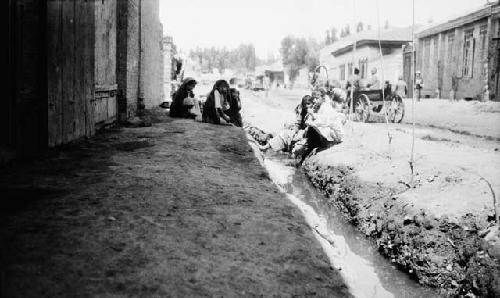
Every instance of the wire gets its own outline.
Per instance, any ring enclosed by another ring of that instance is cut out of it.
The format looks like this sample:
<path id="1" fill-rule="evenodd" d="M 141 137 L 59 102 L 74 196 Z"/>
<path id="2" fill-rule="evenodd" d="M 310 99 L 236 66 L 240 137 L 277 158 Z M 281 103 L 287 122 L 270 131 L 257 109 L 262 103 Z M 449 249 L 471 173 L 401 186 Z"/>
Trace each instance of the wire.
<path id="1" fill-rule="evenodd" d="M 380 26 L 380 5 L 379 0 L 377 0 L 376 4 L 377 6 L 377 12 L 378 34 L 378 40 L 379 50 L 381 65 L 381 73 L 382 81 L 385 85 L 384 69 L 384 65 L 382 49 L 381 45 Z M 382 86 L 382 92 L 383 108 L 385 109 L 384 114 L 386 125 L 389 145 L 391 144 L 392 140 L 392 135 L 390 131 L 387 114 L 387 107 L 385 99 L 385 88 L 383 84 Z"/>
<path id="2" fill-rule="evenodd" d="M 415 91 L 416 93 L 415 84 L 415 70 L 416 66 L 415 55 L 415 40 L 414 36 L 415 16 L 415 0 L 412 0 L 412 35 L 411 58 L 411 68 L 410 66 L 412 81 L 412 135 L 412 139 L 410 159 L 409 163 L 411 172 L 411 184 L 413 184 L 414 174 L 414 162 L 415 140 Z"/>

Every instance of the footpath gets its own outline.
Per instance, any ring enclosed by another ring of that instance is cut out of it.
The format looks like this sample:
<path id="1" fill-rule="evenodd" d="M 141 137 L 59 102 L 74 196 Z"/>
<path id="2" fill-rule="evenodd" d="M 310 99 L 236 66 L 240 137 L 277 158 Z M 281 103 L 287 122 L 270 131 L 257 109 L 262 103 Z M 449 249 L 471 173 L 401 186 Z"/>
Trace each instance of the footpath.
<path id="1" fill-rule="evenodd" d="M 111 129 L 93 138 L 50 153 L 46 158 L 21 164 L 13 164 L 0 169 L 1 214 L 0 229 L 0 297 L 152 296 L 156 297 L 245 296 L 297 296 L 350 297 L 349 292 L 338 271 L 330 265 L 328 259 L 299 211 L 272 183 L 252 152 L 242 129 L 200 123 L 189 120 L 173 120 L 161 113 L 155 113 L 152 127 L 119 128 Z"/>

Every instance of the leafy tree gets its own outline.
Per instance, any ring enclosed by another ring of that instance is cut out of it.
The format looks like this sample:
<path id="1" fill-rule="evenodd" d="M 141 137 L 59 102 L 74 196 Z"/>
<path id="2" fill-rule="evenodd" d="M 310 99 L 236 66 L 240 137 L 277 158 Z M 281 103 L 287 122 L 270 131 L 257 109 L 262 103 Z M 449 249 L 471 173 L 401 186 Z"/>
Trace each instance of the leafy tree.
<path id="1" fill-rule="evenodd" d="M 283 64 L 286 69 L 290 79 L 292 82 L 297 78 L 300 68 L 307 67 L 311 70 L 315 69 L 319 63 L 319 44 L 313 39 L 297 38 L 290 35 L 282 39 L 281 44 L 281 55 L 283 60 Z"/>

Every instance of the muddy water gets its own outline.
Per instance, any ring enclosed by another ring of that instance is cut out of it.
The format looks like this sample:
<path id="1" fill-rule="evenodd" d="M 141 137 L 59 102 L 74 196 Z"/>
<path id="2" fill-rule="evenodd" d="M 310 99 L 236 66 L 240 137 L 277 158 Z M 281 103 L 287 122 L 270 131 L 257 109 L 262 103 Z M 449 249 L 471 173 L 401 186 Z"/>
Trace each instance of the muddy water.
<path id="1" fill-rule="evenodd" d="M 324 196 L 313 187 L 302 172 L 291 165 L 290 161 L 278 156 L 264 158 L 263 163 L 273 181 L 303 213 L 307 222 L 315 232 L 316 237 L 323 247 L 334 267 L 338 268 L 349 286 L 352 294 L 358 297 L 431 297 L 438 296 L 435 291 L 422 287 L 405 273 L 391 265 L 389 260 L 383 258 L 376 250 L 374 246 L 349 223 L 343 219 L 340 213 L 333 206 L 329 206 Z"/>

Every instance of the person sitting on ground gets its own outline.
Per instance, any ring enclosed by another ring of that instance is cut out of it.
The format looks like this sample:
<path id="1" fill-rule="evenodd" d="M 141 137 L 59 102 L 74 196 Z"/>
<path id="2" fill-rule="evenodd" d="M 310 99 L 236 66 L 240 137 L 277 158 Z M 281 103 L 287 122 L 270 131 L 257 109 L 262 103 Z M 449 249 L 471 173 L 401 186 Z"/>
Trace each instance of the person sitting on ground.
<path id="1" fill-rule="evenodd" d="M 344 137 L 343 126 L 346 122 L 346 118 L 344 114 L 339 112 L 334 109 L 331 101 L 328 97 L 325 102 L 321 106 L 318 112 L 308 114 L 306 121 L 307 128 L 305 132 L 305 136 L 306 142 L 305 147 L 302 151 L 302 161 L 308 156 L 315 151 L 326 149 L 334 145 L 342 142 Z"/>
<path id="2" fill-rule="evenodd" d="M 170 107 L 170 116 L 178 118 L 190 118 L 194 119 L 196 116 L 196 114 L 192 113 L 191 110 L 197 102 L 195 99 L 194 93 L 193 91 L 197 83 L 195 79 L 189 77 L 184 80 L 182 84 L 177 91 L 173 94 L 172 99 L 172 103 Z"/>
<path id="3" fill-rule="evenodd" d="M 305 95 L 302 99 L 300 104 L 296 107 L 295 111 L 296 115 L 296 121 L 291 125 L 287 125 L 284 130 L 280 131 L 277 135 L 268 140 L 267 144 L 261 144 L 260 149 L 264 151 L 270 149 L 276 152 L 286 152 L 293 153 L 293 149 L 296 143 L 300 142 L 304 137 L 304 131 L 306 127 L 305 122 L 308 114 L 312 112 L 313 103 L 314 105 L 313 98 L 309 95 Z M 305 145 L 305 139 L 304 142 Z"/>
<path id="4" fill-rule="evenodd" d="M 339 111 L 343 109 L 345 107 L 347 98 L 347 92 L 340 88 L 335 87 L 330 90 L 330 97 L 332 101 L 332 105 L 335 110 Z"/>
<path id="5" fill-rule="evenodd" d="M 316 112 L 317 112 L 322 104 L 326 101 L 326 97 L 328 97 L 327 91 L 326 88 L 322 87 L 318 87 L 317 90 L 312 92 L 313 96 L 314 105 L 313 106 L 313 111 Z"/>
<path id="6" fill-rule="evenodd" d="M 230 122 L 234 124 L 234 125 L 238 127 L 242 127 L 243 126 L 242 122 L 242 118 L 240 113 L 241 107 L 240 92 L 235 88 L 230 88 L 229 93 L 228 99 L 229 105 L 229 109 L 227 109 L 224 113 L 230 117 Z"/>
<path id="7" fill-rule="evenodd" d="M 218 124 L 225 124 L 230 125 L 230 117 L 225 114 L 224 111 L 229 108 L 228 104 L 226 99 L 229 88 L 229 84 L 224 80 L 218 80 L 214 85 L 213 89 L 208 96 L 204 105 L 202 115 L 202 121 L 207 123 Z M 226 122 L 221 123 L 221 118 Z"/>

